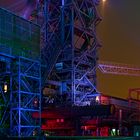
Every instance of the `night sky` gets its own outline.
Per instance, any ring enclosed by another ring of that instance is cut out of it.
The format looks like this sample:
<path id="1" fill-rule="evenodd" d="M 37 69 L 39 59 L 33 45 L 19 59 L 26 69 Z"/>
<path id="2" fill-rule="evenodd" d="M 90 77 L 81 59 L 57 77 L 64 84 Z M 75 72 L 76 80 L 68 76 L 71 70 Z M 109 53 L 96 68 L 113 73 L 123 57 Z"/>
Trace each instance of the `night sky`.
<path id="1" fill-rule="evenodd" d="M 100 60 L 104 61 L 124 63 L 129 64 L 140 67 L 140 0 L 106 0 L 105 4 L 102 1 L 99 7 L 100 14 L 102 18 L 102 22 L 99 24 L 97 29 L 98 33 L 98 38 L 99 38 L 102 45 L 102 47 L 100 50 L 99 56 Z M 98 83 L 97 83 L 99 91 L 100 91 L 105 94 L 123 98 L 127 98 L 128 96 L 128 89 L 131 88 L 136 88 L 140 87 L 140 77 L 114 75 L 102 74 L 98 71 Z"/>

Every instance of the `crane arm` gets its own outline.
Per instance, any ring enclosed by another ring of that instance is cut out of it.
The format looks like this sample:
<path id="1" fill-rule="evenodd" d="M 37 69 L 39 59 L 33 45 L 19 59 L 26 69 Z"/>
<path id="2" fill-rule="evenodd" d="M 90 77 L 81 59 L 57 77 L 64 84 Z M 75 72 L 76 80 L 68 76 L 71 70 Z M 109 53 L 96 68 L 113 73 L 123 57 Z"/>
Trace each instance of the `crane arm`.
<path id="1" fill-rule="evenodd" d="M 100 61 L 98 65 L 99 70 L 103 73 L 108 74 L 122 75 L 135 76 L 140 76 L 140 68 L 127 65 L 126 64 L 112 63 Z"/>

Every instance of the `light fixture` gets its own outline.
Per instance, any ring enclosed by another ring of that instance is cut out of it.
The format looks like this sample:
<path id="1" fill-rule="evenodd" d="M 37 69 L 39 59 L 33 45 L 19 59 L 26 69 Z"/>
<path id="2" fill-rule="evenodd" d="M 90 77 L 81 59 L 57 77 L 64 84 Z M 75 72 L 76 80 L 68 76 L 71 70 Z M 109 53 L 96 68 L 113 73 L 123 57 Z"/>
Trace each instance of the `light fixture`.
<path id="1" fill-rule="evenodd" d="M 8 86 L 6 82 L 4 84 L 4 93 L 7 93 L 8 89 Z"/>
<path id="2" fill-rule="evenodd" d="M 100 100 L 99 96 L 96 96 L 96 99 L 95 99 L 98 104 Z"/>

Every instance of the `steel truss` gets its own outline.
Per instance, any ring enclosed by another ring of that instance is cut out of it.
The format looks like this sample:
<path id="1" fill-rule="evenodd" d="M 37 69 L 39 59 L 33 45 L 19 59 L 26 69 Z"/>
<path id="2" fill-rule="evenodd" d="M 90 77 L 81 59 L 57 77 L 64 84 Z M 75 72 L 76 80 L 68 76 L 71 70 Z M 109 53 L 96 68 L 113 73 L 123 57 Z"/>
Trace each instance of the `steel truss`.
<path id="1" fill-rule="evenodd" d="M 1 8 L 0 9 L 0 136 L 8 135 L 13 136 L 25 137 L 38 135 L 40 131 L 41 125 L 41 82 L 40 53 L 38 48 L 40 44 L 38 38 L 40 34 L 40 27 L 17 16 Z M 34 111 L 39 114 L 39 119 L 33 118 Z"/>
<path id="2" fill-rule="evenodd" d="M 11 108 L 10 116 L 11 134 L 14 136 L 20 136 L 18 137 L 26 136 L 26 137 L 30 136 L 34 136 L 39 134 L 40 130 L 40 126 L 41 124 L 40 119 L 33 118 L 33 113 L 36 112 L 40 115 L 41 113 L 41 77 L 40 66 L 40 62 L 26 58 L 22 57 L 18 57 L 16 61 L 14 62 L 13 67 L 13 81 L 12 79 L 13 84 L 12 88 L 13 88 L 11 100 L 12 103 Z"/>
<path id="3" fill-rule="evenodd" d="M 98 67 L 102 73 L 109 74 L 121 75 L 136 76 L 140 76 L 140 68 L 138 67 L 133 66 L 119 63 L 101 62 L 103 61 L 101 61 L 98 66 Z"/>
<path id="4" fill-rule="evenodd" d="M 10 119 L 10 112 L 9 114 L 10 106 L 10 101 L 12 89 L 12 79 L 11 64 L 13 60 L 13 58 L 9 56 L 5 55 L 1 53 L 0 54 L 0 130 L 3 135 L 9 135 L 10 122 L 9 117 Z M 3 87 L 6 86 L 6 88 Z"/>
<path id="5" fill-rule="evenodd" d="M 97 13 L 96 6 L 96 2 L 93 0 L 70 0 L 52 1 L 46 0 L 44 4 L 44 10 L 46 22 L 45 27 L 45 39 L 46 45 L 43 49 L 43 53 L 48 67 L 47 69 L 46 82 L 45 80 L 46 87 L 54 87 L 58 90 L 55 95 L 47 97 L 47 101 L 50 101 L 52 103 L 58 102 L 61 103 L 77 105 L 82 106 L 91 104 L 99 94 L 96 88 L 96 70 L 98 57 L 97 55 L 97 51 L 100 45 L 99 44 L 96 35 L 96 26 L 100 20 L 100 19 Z"/>
<path id="6" fill-rule="evenodd" d="M 59 2 L 54 1 L 50 1 L 46 0 L 44 2 L 44 6 L 40 6 L 43 7 L 44 21 L 45 21 L 43 27 L 42 26 L 42 31 L 43 39 L 41 38 L 42 55 L 42 59 L 44 63 L 47 67 L 47 69 L 45 69 L 45 73 L 43 81 L 45 82 L 53 68 L 57 60 L 59 55 L 60 55 L 62 45 L 61 38 L 62 33 L 61 32 L 61 10 L 62 9 L 58 8 Z"/>

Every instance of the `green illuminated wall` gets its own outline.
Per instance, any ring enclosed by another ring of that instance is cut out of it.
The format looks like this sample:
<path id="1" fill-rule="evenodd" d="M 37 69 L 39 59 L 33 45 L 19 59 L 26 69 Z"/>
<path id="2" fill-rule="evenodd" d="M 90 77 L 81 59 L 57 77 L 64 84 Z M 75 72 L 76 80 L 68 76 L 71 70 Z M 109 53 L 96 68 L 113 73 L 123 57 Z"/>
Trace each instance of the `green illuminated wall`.
<path id="1" fill-rule="evenodd" d="M 13 14 L 12 13 L 7 11 L 4 9 L 0 8 L 0 53 L 3 53 L 14 56 L 22 56 L 33 59 L 37 59 L 40 58 L 40 27 L 37 25 Z M 2 97 L 2 94 L 0 94 L 0 121 L 3 118 L 5 113 L 9 112 L 9 108 L 8 107 L 8 111 L 6 111 L 7 107 L 7 103 L 4 103 L 4 101 Z M 1 123 L 0 128 L 9 128 L 9 119 L 6 121 L 2 122 L 2 125 Z M 9 92 L 5 95 L 8 102 L 10 97 L 10 92 Z M 4 84 L 0 85 L 3 89 L 3 85 Z M 10 82 L 6 80 L 8 84 Z M 1 74 L 3 72 L 1 71 L 0 71 Z"/>
<path id="2" fill-rule="evenodd" d="M 6 46 L 8 50 L 10 48 L 12 51 L 12 55 L 30 57 L 28 58 L 32 57 L 35 58 L 40 56 L 40 27 L 37 25 L 32 23 L 5 10 L 1 8 L 0 9 L 0 48 L 2 48 L 2 46 Z"/>

